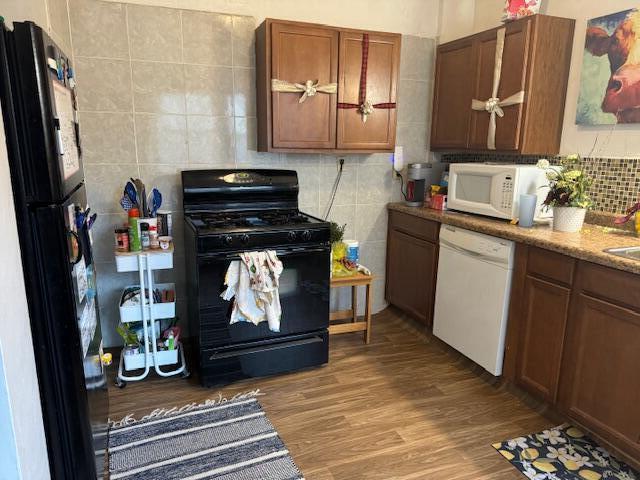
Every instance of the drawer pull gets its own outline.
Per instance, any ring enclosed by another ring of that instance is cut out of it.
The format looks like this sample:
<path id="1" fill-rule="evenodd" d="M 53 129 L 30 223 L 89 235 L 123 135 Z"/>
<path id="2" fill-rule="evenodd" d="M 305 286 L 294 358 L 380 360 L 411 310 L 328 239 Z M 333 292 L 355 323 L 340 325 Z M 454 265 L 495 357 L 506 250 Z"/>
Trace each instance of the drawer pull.
<path id="1" fill-rule="evenodd" d="M 250 354 L 258 352 L 272 351 L 290 347 L 323 342 L 323 337 L 315 336 L 309 338 L 275 344 L 262 347 L 252 347 L 244 349 L 218 353 L 213 353 L 209 358 L 210 361 Z"/>

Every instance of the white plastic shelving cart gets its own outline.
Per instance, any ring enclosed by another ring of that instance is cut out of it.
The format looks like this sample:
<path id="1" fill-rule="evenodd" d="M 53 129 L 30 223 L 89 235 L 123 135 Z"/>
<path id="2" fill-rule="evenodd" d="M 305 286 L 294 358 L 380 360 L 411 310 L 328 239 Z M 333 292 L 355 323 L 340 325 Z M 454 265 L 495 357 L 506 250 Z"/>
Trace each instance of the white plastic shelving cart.
<path id="1" fill-rule="evenodd" d="M 173 269 L 173 246 L 168 250 L 152 250 L 137 252 L 116 252 L 115 257 L 117 272 L 131 272 L 138 271 L 140 292 L 150 291 L 149 297 L 141 293 L 141 301 L 139 307 L 120 307 L 121 323 L 129 323 L 142 322 L 145 349 L 144 353 L 125 355 L 123 350 L 121 354 L 116 382 L 117 387 L 123 388 L 127 382 L 141 380 L 147 377 L 153 365 L 157 374 L 163 377 L 181 375 L 185 378 L 189 376 L 182 343 L 177 342 L 175 350 L 157 351 L 155 323 L 157 319 L 170 318 L 175 316 L 175 301 L 170 303 L 154 303 L 153 294 L 154 288 L 175 288 L 175 284 L 154 284 L 154 270 Z M 161 370 L 159 366 L 176 364 L 180 363 L 178 368 L 167 372 Z M 128 376 L 123 372 L 144 369 L 143 374 Z M 147 351 L 149 345 L 151 345 L 151 351 Z"/>

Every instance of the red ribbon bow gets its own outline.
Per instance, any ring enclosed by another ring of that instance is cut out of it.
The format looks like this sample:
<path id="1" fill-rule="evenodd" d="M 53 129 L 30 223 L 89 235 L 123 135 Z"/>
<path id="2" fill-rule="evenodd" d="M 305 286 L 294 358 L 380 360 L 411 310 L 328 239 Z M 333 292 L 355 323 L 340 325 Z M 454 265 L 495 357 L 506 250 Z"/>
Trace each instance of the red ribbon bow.
<path id="1" fill-rule="evenodd" d="M 367 115 L 372 113 L 371 108 L 378 109 L 389 109 L 396 108 L 396 102 L 390 102 L 371 104 L 367 101 L 366 93 L 367 87 L 367 72 L 369 43 L 369 35 L 365 32 L 363 35 L 362 56 L 361 71 L 358 104 L 338 102 L 337 107 L 341 109 L 358 109 L 363 117 L 363 122 L 366 122 Z"/>

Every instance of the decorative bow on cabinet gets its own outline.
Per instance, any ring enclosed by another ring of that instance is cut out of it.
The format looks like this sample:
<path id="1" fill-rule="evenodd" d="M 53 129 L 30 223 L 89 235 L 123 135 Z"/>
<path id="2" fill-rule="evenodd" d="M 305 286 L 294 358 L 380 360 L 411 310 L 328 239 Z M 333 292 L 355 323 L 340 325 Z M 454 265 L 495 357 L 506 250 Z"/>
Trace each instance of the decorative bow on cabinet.
<path id="1" fill-rule="evenodd" d="M 258 120 L 258 151 L 302 152 L 334 152 L 343 151 L 376 152 L 393 151 L 395 144 L 396 114 L 396 93 L 400 51 L 400 35 L 359 31 L 302 23 L 267 19 L 256 31 L 257 94 Z"/>

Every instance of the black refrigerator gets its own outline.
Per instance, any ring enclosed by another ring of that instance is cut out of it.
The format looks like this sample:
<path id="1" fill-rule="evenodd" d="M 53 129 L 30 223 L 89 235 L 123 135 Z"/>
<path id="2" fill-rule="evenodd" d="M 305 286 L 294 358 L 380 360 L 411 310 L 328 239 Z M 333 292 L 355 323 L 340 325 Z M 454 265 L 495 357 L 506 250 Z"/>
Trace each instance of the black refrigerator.
<path id="1" fill-rule="evenodd" d="M 91 231 L 92 216 L 87 206 L 77 120 L 74 73 L 70 60 L 40 28 L 31 22 L 15 23 L 12 32 L 0 22 L 0 90 L 25 282 L 51 474 L 54 479 L 93 479 L 102 477 L 107 436 L 108 400 L 105 369 L 102 363 L 102 338 L 96 292 L 95 266 L 92 260 Z"/>

